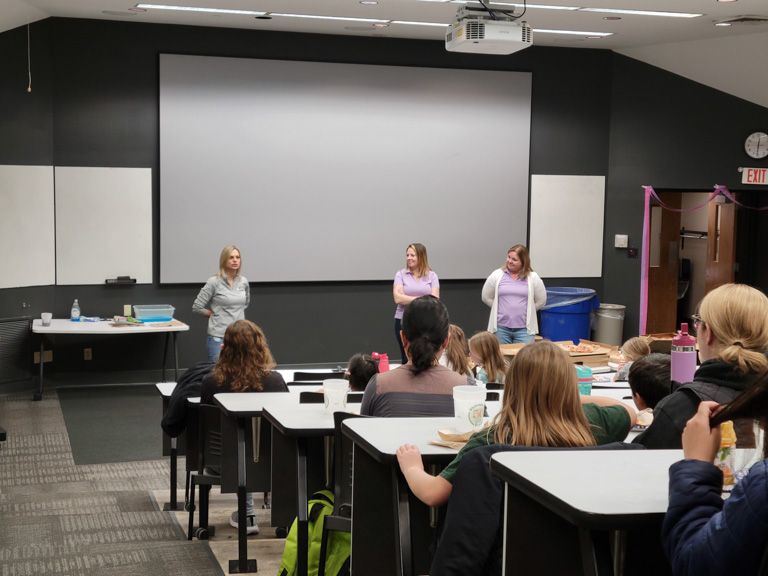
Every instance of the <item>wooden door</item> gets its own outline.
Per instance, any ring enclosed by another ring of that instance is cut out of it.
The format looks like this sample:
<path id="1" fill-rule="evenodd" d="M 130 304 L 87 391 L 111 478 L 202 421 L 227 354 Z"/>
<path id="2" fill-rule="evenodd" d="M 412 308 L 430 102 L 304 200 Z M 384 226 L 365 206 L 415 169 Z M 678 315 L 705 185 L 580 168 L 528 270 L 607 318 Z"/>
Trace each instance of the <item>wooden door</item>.
<path id="1" fill-rule="evenodd" d="M 649 257 L 648 284 L 648 299 L 646 333 L 676 332 L 679 252 L 680 230 L 681 216 L 679 212 L 674 212 L 658 207 L 653 207 L 651 211 L 651 230 L 655 237 L 651 239 L 651 253 Z M 672 208 L 681 208 L 681 193 L 659 193 L 659 197 L 664 204 Z"/>
<path id="2" fill-rule="evenodd" d="M 707 260 L 705 289 L 707 293 L 720 285 L 734 282 L 736 243 L 736 205 L 730 201 L 723 204 L 712 201 L 708 207 L 708 223 Z"/>

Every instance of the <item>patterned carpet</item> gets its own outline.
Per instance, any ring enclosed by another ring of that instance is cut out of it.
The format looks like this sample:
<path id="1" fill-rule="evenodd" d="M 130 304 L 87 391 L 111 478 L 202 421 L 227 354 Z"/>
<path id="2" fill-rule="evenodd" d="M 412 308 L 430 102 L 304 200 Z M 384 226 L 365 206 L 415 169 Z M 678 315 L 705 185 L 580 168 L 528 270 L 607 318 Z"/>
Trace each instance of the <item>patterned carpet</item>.
<path id="1" fill-rule="evenodd" d="M 78 466 L 74 464 L 69 440 L 56 393 L 48 390 L 42 402 L 31 402 L 29 393 L 0 397 L 0 423 L 8 432 L 7 442 L 0 443 L 0 570 L 1 576 L 64 575 L 138 576 L 153 575 L 190 576 L 224 574 L 207 542 L 187 541 L 174 513 L 161 512 L 155 500 L 154 491 L 167 491 L 169 474 L 167 459 Z"/>

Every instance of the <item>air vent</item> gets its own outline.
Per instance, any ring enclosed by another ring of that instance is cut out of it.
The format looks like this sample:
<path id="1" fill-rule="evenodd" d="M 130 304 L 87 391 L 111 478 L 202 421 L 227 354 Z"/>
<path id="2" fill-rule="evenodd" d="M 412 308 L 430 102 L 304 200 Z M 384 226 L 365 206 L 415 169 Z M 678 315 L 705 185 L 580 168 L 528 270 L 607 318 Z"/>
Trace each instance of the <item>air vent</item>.
<path id="1" fill-rule="evenodd" d="M 755 15 L 745 15 L 743 16 L 739 16 L 734 18 L 721 21 L 723 23 L 727 23 L 733 25 L 752 25 L 763 24 L 768 22 L 768 17 L 761 16 Z"/>
<path id="2" fill-rule="evenodd" d="M 468 21 L 465 32 L 467 40 L 481 40 L 485 38 L 485 25 L 483 22 L 473 21 Z"/>

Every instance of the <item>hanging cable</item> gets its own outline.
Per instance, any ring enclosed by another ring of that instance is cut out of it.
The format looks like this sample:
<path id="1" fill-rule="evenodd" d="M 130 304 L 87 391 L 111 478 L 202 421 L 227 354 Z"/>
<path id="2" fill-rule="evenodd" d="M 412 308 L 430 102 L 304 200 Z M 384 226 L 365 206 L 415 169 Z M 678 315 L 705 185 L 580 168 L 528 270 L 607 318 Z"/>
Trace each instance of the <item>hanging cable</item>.
<path id="1" fill-rule="evenodd" d="M 31 94 L 31 81 L 32 83 L 31 74 L 31 41 L 30 34 L 31 36 L 30 26 L 29 22 L 27 26 L 28 32 L 28 85 L 27 92 Z"/>

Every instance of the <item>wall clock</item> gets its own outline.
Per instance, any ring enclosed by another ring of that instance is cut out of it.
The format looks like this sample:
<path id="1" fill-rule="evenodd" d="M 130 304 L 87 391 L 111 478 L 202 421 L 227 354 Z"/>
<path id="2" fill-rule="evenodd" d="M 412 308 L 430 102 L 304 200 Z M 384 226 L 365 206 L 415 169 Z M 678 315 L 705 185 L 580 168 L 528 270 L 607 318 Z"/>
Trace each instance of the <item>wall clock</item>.
<path id="1" fill-rule="evenodd" d="M 765 158 L 768 154 L 768 134 L 761 132 L 754 132 L 746 138 L 744 147 L 746 152 L 751 158 L 760 159 Z"/>

